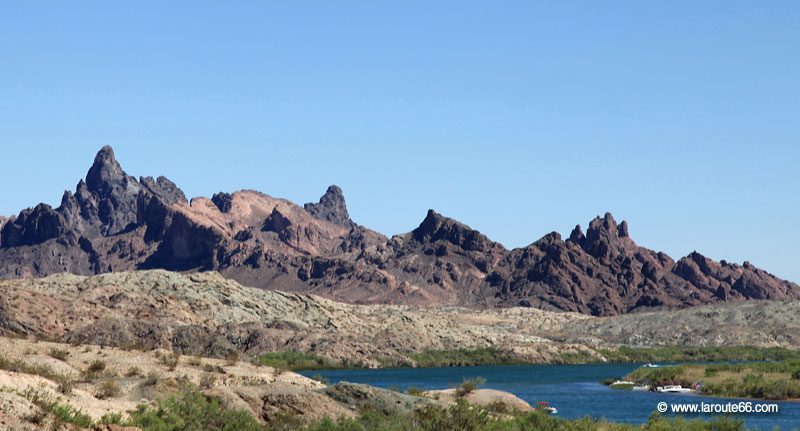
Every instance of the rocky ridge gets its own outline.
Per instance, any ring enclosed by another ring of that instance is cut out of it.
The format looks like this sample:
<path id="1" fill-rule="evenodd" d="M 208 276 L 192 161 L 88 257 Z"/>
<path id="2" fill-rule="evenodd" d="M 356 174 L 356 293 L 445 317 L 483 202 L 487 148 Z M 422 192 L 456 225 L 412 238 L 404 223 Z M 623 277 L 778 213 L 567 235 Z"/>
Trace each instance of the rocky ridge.
<path id="1" fill-rule="evenodd" d="M 457 305 L 477 308 L 525 306 L 611 316 L 632 311 L 682 307 L 754 299 L 782 300 L 800 298 L 800 287 L 751 265 L 716 262 L 695 252 L 676 261 L 663 253 L 640 247 L 631 238 L 627 221 L 618 223 L 610 213 L 592 220 L 585 231 L 577 225 L 566 240 L 554 232 L 525 247 L 509 250 L 468 226 L 430 210 L 420 225 L 410 232 L 388 238 L 351 221 L 341 189 L 331 185 L 318 202 L 301 205 L 248 190 L 187 200 L 183 192 L 166 177 L 133 177 L 124 172 L 110 147 L 103 147 L 74 192 L 66 191 L 57 209 L 42 203 L 0 223 L 0 278 L 35 277 L 65 272 L 81 275 L 156 268 L 179 271 L 216 271 L 249 286 L 278 290 L 311 293 L 346 302 L 446 306 Z"/>
<path id="2" fill-rule="evenodd" d="M 63 274 L 37 279 L 0 281 L 0 335 L 32 337 L 81 344 L 175 351 L 182 354 L 221 357 L 234 350 L 250 356 L 266 352 L 292 350 L 313 353 L 336 362 L 375 368 L 389 363 L 414 366 L 414 355 L 429 350 L 495 348 L 523 362 L 558 363 L 570 355 L 603 359 L 600 349 L 618 346 L 746 346 L 800 348 L 800 301 L 752 301 L 696 307 L 682 310 L 635 313 L 621 316 L 593 317 L 578 313 L 549 311 L 520 307 L 479 310 L 456 307 L 430 307 L 391 305 L 356 305 L 340 303 L 314 295 L 278 292 L 246 287 L 213 272 L 185 274 L 156 270 L 97 275 L 89 277 Z"/>
<path id="3" fill-rule="evenodd" d="M 557 331 L 548 333 L 547 337 L 564 342 L 585 344 L 589 346 L 610 345 L 623 345 L 643 347 L 666 346 L 708 346 L 719 347 L 742 346 L 800 348 L 800 301 L 748 301 L 695 307 L 679 310 L 636 313 L 618 316 L 569 321 Z"/>
<path id="4" fill-rule="evenodd" d="M 72 343 L 150 349 L 161 348 L 189 355 L 222 356 L 232 350 L 255 355 L 272 351 L 292 350 L 315 353 L 338 362 L 375 367 L 388 360 L 400 364 L 415 365 L 412 354 L 431 349 L 498 347 L 522 360 L 533 362 L 559 362 L 565 352 L 598 356 L 592 349 L 569 343 L 554 342 L 543 335 L 562 327 L 565 322 L 588 318 L 578 313 L 557 313 L 528 308 L 514 308 L 479 311 L 455 307 L 433 308 L 387 305 L 354 305 L 339 303 L 313 295 L 269 291 L 246 287 L 212 272 L 185 275 L 161 270 L 105 274 L 89 277 L 63 274 L 37 279 L 0 281 L 0 335 L 26 335 Z"/>

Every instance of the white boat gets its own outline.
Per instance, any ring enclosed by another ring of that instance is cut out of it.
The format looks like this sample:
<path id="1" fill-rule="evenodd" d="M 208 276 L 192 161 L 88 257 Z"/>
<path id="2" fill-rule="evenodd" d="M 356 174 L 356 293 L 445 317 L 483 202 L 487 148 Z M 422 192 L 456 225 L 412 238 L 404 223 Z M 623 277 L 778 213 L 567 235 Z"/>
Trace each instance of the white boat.
<path id="1" fill-rule="evenodd" d="M 548 413 L 549 414 L 557 414 L 558 412 L 556 408 L 549 405 L 549 403 L 545 402 L 541 402 L 537 403 L 537 409 L 541 410 Z"/>
<path id="2" fill-rule="evenodd" d="M 646 368 L 658 368 L 662 366 L 660 365 L 650 363 L 648 363 L 643 366 Z"/>
<path id="3" fill-rule="evenodd" d="M 666 385 L 664 386 L 660 386 L 656 388 L 656 392 L 667 393 L 688 393 L 694 391 L 689 388 L 684 388 L 679 385 Z"/>
<path id="4" fill-rule="evenodd" d="M 628 386 L 632 387 L 636 384 L 634 382 L 628 381 L 618 380 L 614 382 L 609 385 L 613 387 L 616 386 Z"/>
<path id="5" fill-rule="evenodd" d="M 648 385 L 634 385 L 631 389 L 631 390 L 636 391 L 648 391 L 650 390 L 650 386 Z"/>

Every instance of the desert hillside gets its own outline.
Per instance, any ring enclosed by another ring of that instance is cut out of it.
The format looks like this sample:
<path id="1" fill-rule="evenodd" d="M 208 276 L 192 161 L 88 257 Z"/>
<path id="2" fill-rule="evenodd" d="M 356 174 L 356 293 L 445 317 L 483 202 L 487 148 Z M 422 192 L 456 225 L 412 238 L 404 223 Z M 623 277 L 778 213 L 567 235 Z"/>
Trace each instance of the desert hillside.
<path id="1" fill-rule="evenodd" d="M 475 310 L 466 308 L 344 304 L 313 295 L 265 290 L 243 286 L 214 272 L 184 274 L 158 270 L 83 276 L 60 274 L 42 278 L 0 281 L 0 332 L 8 336 L 20 336 L 64 342 L 138 349 L 164 349 L 186 355 L 223 357 L 231 351 L 252 357 L 268 352 L 297 351 L 316 354 L 338 364 L 372 367 L 391 365 L 416 365 L 416 355 L 433 350 L 494 348 L 519 361 L 547 363 L 562 362 L 565 357 L 577 355 L 603 360 L 600 350 L 620 346 L 761 346 L 800 347 L 798 309 L 800 302 L 756 301 L 600 318 L 576 313 L 547 311 L 524 307 Z"/>
<path id="2" fill-rule="evenodd" d="M 259 423 L 273 427 L 297 427 L 304 423 L 329 418 L 355 417 L 368 406 L 387 414 L 404 414 L 429 405 L 447 405 L 453 401 L 439 395 L 448 391 L 432 391 L 429 398 L 409 395 L 359 384 L 342 383 L 330 385 L 288 371 L 252 364 L 233 356 L 223 359 L 186 356 L 163 350 L 145 352 L 90 345 L 67 344 L 0 337 L 0 431 L 15 431 L 49 429 L 134 431 L 140 427 L 116 425 L 128 422 L 137 410 L 140 416 L 132 422 L 149 423 L 144 412 L 155 412 L 169 397 L 177 397 L 195 408 L 219 403 L 220 427 L 231 426 L 237 429 L 251 429 L 241 425 L 235 427 L 233 421 Z M 501 402 L 513 409 L 530 412 L 531 405 L 508 393 L 478 389 L 462 397 L 474 405 L 485 405 Z M 152 423 L 144 429 L 161 429 Z M 187 417 L 192 413 L 184 410 L 182 414 Z"/>
<path id="3" fill-rule="evenodd" d="M 452 307 L 437 308 L 385 305 L 350 305 L 307 294 L 277 292 L 245 287 L 214 272 L 186 274 L 154 270 L 105 274 L 90 277 L 62 274 L 43 278 L 0 281 L 0 330 L 9 335 L 23 335 L 67 342 L 145 349 L 161 348 L 189 355 L 223 356 L 230 351 L 256 355 L 264 352 L 294 350 L 314 353 L 336 361 L 364 366 L 380 366 L 379 359 L 399 364 L 415 365 L 409 354 L 426 350 L 495 347 L 509 351 L 521 360 L 532 362 L 557 362 L 564 352 L 594 354 L 592 350 L 579 345 L 553 342 L 544 335 L 556 331 L 566 322 L 590 318 L 577 313 L 550 312 L 531 308 L 476 310 Z"/>

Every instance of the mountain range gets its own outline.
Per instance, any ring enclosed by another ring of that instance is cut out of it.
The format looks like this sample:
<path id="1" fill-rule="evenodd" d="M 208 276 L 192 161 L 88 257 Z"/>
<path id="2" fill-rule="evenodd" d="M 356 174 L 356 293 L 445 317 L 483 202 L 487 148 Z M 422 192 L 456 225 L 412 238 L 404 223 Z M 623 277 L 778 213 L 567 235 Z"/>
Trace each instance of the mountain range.
<path id="1" fill-rule="evenodd" d="M 477 308 L 522 306 L 599 315 L 612 315 L 657 308 L 677 308 L 721 302 L 754 299 L 800 299 L 800 287 L 747 263 L 717 262 L 695 252 L 676 261 L 669 256 L 637 245 L 631 238 L 627 221 L 617 222 L 610 213 L 592 220 L 585 231 L 578 225 L 565 240 L 555 231 L 527 246 L 510 250 L 464 224 L 429 209 L 420 225 L 408 233 L 387 237 L 352 221 L 341 188 L 331 185 L 319 201 L 300 205 L 249 189 L 188 200 L 180 188 L 166 177 L 132 177 L 123 170 L 108 145 L 98 152 L 90 169 L 73 192 L 66 191 L 57 209 L 42 203 L 9 218 L 0 218 L 0 278 L 27 278 L 66 272 L 81 275 L 145 269 L 162 269 L 187 272 L 214 270 L 245 285 L 273 290 L 312 293 L 348 303 L 376 303 L 473 307 Z"/>

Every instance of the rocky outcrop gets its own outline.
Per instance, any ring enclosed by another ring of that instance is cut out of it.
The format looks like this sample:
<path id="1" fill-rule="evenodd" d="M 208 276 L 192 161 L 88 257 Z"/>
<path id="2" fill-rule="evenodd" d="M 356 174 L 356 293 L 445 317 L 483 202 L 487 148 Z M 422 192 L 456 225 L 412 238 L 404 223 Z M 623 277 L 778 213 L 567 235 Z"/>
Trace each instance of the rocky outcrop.
<path id="1" fill-rule="evenodd" d="M 548 336 L 565 341 L 593 345 L 666 346 L 720 346 L 724 347 L 739 346 L 780 347 L 795 349 L 800 346 L 800 301 L 770 301 L 756 300 L 694 307 L 680 310 L 634 313 L 618 316 L 586 319 L 568 322 L 557 331 L 549 333 Z"/>
<path id="2" fill-rule="evenodd" d="M 45 402 L 51 400 L 96 422 L 117 415 L 124 420 L 133 411 L 172 396 L 180 396 L 188 387 L 218 401 L 226 408 L 249 414 L 271 429 L 299 429 L 312 422 L 360 416 L 366 410 L 407 417 L 428 407 L 446 407 L 453 402 L 432 391 L 430 397 L 408 395 L 392 390 L 345 382 L 327 385 L 293 372 L 253 364 L 245 360 L 227 360 L 197 356 L 183 357 L 164 350 L 144 351 L 127 346 L 124 350 L 103 345 L 79 345 L 13 338 L 0 338 L 0 355 L 6 364 L 25 364 L 14 371 L 0 369 L 0 431 L 30 431 L 46 429 L 65 429 L 63 417 L 55 415 Z M 487 389 L 479 389 L 463 397 L 470 403 L 493 407 L 492 411 L 497 412 L 498 401 L 508 408 L 529 411 L 531 406 L 509 393 Z M 140 428 L 117 425 L 96 424 L 90 429 L 101 431 L 134 431 Z M 103 364 L 104 370 L 90 377 L 86 371 L 89 364 Z M 199 422 L 193 429 L 204 426 Z"/>
<path id="3" fill-rule="evenodd" d="M 510 351 L 518 358 L 534 362 L 558 362 L 563 352 L 576 351 L 591 355 L 596 353 L 580 346 L 553 342 L 538 335 L 559 328 L 567 321 L 585 319 L 584 315 L 519 308 L 481 311 L 453 308 L 436 309 L 381 305 L 349 305 L 310 295 L 267 291 L 242 286 L 213 272 L 186 275 L 158 270 L 114 273 L 87 277 L 62 274 L 42 278 L 0 281 L 0 335 L 28 335 L 78 344 L 169 349 L 188 355 L 224 356 L 230 349 L 252 354 L 281 350 L 295 350 L 315 353 L 335 361 L 374 367 L 385 361 L 413 365 L 412 353 L 430 349 L 476 348 L 493 346 Z"/>
<path id="4" fill-rule="evenodd" d="M 64 219 L 58 212 L 48 205 L 44 204 L 40 204 L 32 209 L 27 209 L 23 211 L 15 218 L 4 224 L 0 236 L 1 241 L 0 246 L 5 247 L 13 247 L 37 244 L 63 235 L 67 230 Z"/>
<path id="5" fill-rule="evenodd" d="M 534 409 L 529 403 L 510 393 L 491 389 L 477 389 L 465 394 L 459 394 L 456 389 L 449 389 L 426 391 L 423 395 L 434 400 L 450 404 L 455 403 L 457 400 L 462 399 L 473 405 L 484 407 L 488 407 L 502 405 L 509 411 L 529 412 Z"/>
<path id="6" fill-rule="evenodd" d="M 342 191 L 337 185 L 331 185 L 317 203 L 306 203 L 303 208 L 310 214 L 318 219 L 327 221 L 344 227 L 351 228 L 355 225 L 350 218 L 346 205 L 345 199 Z"/>
<path id="7" fill-rule="evenodd" d="M 110 146 L 105 146 L 97 154 L 93 164 L 86 176 L 85 187 L 79 186 L 75 196 L 84 216 L 90 224 L 96 225 L 102 235 L 113 235 L 123 231 L 136 222 L 137 206 L 137 196 L 142 187 L 135 179 L 124 172 L 115 157 L 113 150 Z"/>
<path id="8" fill-rule="evenodd" d="M 325 388 L 324 394 L 340 403 L 354 407 L 358 412 L 368 408 L 386 415 L 407 415 L 428 406 L 436 404 L 432 399 L 416 396 L 407 395 L 399 392 L 376 388 L 367 385 L 343 382 Z"/>
<path id="9" fill-rule="evenodd" d="M 434 243 L 440 241 L 446 242 L 466 251 L 487 251 L 491 248 L 498 245 L 487 238 L 487 237 L 476 230 L 472 229 L 465 225 L 450 218 L 444 217 L 433 210 L 429 210 L 425 218 L 418 228 L 414 229 L 411 233 L 412 238 L 419 243 Z"/>
<path id="10" fill-rule="evenodd" d="M 211 199 L 214 204 L 221 212 L 225 213 L 229 212 L 232 207 L 233 196 L 230 193 L 220 192 L 213 195 Z"/>
<path id="11" fill-rule="evenodd" d="M 525 247 L 508 250 L 471 227 L 430 209 L 416 230 L 389 238 L 355 223 L 350 218 L 341 188 L 331 185 L 317 203 L 301 205 L 248 190 L 186 200 L 182 191 L 166 177 L 141 177 L 139 181 L 122 170 L 109 146 L 99 151 L 84 180 L 79 182 L 74 192 L 65 192 L 58 209 L 43 204 L 24 210 L 0 227 L 0 278 L 39 276 L 63 272 L 86 274 L 157 268 L 185 271 L 216 270 L 249 286 L 312 293 L 346 302 L 483 307 L 527 306 L 597 315 L 610 315 L 657 308 L 678 308 L 726 301 L 800 298 L 800 287 L 746 263 L 741 265 L 713 261 L 695 252 L 677 262 L 665 254 L 641 247 L 634 242 L 627 221 L 618 223 L 610 213 L 593 219 L 585 231 L 577 225 L 566 240 L 554 232 Z"/>
<path id="12" fill-rule="evenodd" d="M 178 388 L 183 388 L 190 384 L 207 395 L 218 399 L 228 407 L 246 411 L 264 422 L 279 415 L 296 415 L 301 421 L 320 419 L 324 416 L 336 418 L 353 416 L 354 408 L 336 401 L 325 395 L 326 385 L 295 373 L 251 364 L 245 361 L 230 362 L 222 359 L 176 357 L 174 366 L 165 364 L 172 353 L 163 350 L 139 351 L 129 347 L 124 350 L 98 345 L 77 345 L 1 338 L 0 355 L 8 364 L 14 361 L 35 366 L 13 372 L 0 369 L 0 403 L 4 407 L 0 417 L 0 429 L 13 431 L 51 429 L 64 429 L 64 422 L 56 419 L 44 408 L 42 400 L 57 400 L 60 405 L 67 405 L 96 421 L 109 414 L 116 414 L 125 417 L 139 406 L 175 394 Z M 83 378 L 87 365 L 96 362 L 105 367 L 99 378 Z M 133 431 L 140 429 L 111 425 L 96 425 L 93 430 Z M 54 350 L 62 354 L 61 359 L 52 358 Z M 35 387 L 36 399 L 24 395 L 32 392 Z M 70 390 L 58 389 L 68 382 Z M 34 416 L 39 417 L 34 423 L 29 419 Z M 102 390 L 110 385 L 113 390 Z"/>
<path id="13" fill-rule="evenodd" d="M 499 303 L 506 305 L 536 306 L 541 308 L 567 310 L 596 315 L 611 315 L 652 308 L 678 308 L 729 300 L 798 298 L 798 286 L 773 276 L 748 264 L 743 266 L 714 262 L 696 253 L 675 262 L 668 256 L 639 246 L 631 239 L 627 222 L 617 223 L 610 213 L 591 221 L 585 235 L 580 226 L 576 227 L 565 242 L 557 233 L 552 233 L 527 247 L 511 251 L 487 278 L 490 288 Z"/>
<path id="14" fill-rule="evenodd" d="M 179 189 L 175 183 L 163 176 L 159 176 L 155 181 L 152 177 L 140 177 L 139 181 L 146 190 L 163 200 L 166 204 L 171 205 L 179 203 L 187 203 L 187 199 L 182 190 Z"/>

